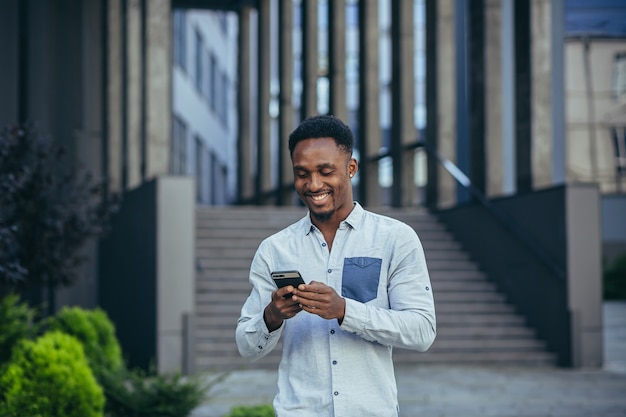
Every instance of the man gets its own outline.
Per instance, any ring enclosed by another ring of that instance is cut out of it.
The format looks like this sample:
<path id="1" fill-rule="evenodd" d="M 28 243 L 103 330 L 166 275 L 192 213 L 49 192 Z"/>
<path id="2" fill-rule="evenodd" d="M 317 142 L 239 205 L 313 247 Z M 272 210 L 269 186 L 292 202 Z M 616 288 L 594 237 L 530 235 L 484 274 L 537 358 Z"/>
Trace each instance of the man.
<path id="1" fill-rule="evenodd" d="M 398 417 L 397 391 L 392 360 L 392 346 L 424 351 L 434 342 L 436 329 L 433 294 L 421 244 L 414 230 L 399 221 L 366 211 L 353 200 L 351 182 L 358 169 L 357 161 L 352 157 L 353 135 L 349 128 L 338 119 L 331 116 L 316 116 L 304 120 L 289 137 L 289 148 L 293 166 L 295 189 L 309 211 L 303 219 L 264 240 L 260 245 L 252 262 L 249 279 L 253 288 L 242 309 L 236 332 L 236 339 L 240 355 L 251 360 L 262 358 L 274 348 L 282 334 L 283 344 L 278 376 L 278 392 L 274 400 L 276 417 L 349 417 Z M 307 283 L 278 289 L 271 278 L 271 271 L 299 270 Z"/>

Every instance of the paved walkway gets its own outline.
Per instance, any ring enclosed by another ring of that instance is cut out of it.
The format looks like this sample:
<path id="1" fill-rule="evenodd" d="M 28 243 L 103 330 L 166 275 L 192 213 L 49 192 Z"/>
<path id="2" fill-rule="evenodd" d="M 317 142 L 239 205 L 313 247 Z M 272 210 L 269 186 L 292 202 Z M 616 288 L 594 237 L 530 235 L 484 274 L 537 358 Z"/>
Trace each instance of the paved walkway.
<path id="1" fill-rule="evenodd" d="M 546 368 L 468 367 L 456 366 L 423 366 L 403 368 L 396 371 L 401 417 L 616 417 L 626 417 L 626 301 L 604 303 L 604 320 L 605 364 L 603 370 L 578 370 Z M 213 398 L 193 412 L 192 417 L 224 417 L 234 405 L 253 405 L 271 403 L 276 389 L 276 371 L 255 371 L 233 372 L 222 382 L 214 386 L 208 394 Z"/>

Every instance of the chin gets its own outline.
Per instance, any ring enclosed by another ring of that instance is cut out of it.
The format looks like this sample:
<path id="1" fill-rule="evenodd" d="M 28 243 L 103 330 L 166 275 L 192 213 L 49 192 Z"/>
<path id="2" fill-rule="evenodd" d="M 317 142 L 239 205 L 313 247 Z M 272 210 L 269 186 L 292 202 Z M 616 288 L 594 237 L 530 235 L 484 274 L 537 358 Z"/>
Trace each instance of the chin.
<path id="1" fill-rule="evenodd" d="M 312 211 L 311 209 L 311 215 L 316 219 L 322 222 L 326 221 L 332 218 L 332 217 L 335 213 L 335 209 L 328 211 L 324 212 L 320 212 Z"/>

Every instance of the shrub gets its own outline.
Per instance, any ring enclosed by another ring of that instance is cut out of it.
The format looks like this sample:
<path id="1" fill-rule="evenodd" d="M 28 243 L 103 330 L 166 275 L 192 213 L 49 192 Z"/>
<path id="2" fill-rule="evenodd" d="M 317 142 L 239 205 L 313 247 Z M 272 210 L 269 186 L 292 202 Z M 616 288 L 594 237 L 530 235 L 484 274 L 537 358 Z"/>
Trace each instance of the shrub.
<path id="1" fill-rule="evenodd" d="M 104 384 L 107 397 L 107 412 L 113 417 L 184 417 L 189 415 L 193 409 L 199 406 L 205 398 L 208 387 L 198 376 L 185 378 L 180 373 L 160 374 L 147 374 L 140 370 L 105 374 Z"/>
<path id="2" fill-rule="evenodd" d="M 0 300 L 0 364 L 7 362 L 10 358 L 13 347 L 22 339 L 33 339 L 37 333 L 40 326 L 36 320 L 38 312 L 26 303 L 20 302 L 20 298 L 15 294 L 9 294 Z"/>
<path id="3" fill-rule="evenodd" d="M 603 278 L 604 290 L 603 288 L 604 299 L 610 300 L 613 299 L 626 299 L 626 252 L 613 260 L 603 271 Z"/>
<path id="4" fill-rule="evenodd" d="M 263 405 L 251 406 L 237 406 L 232 409 L 230 414 L 225 417 L 274 417 L 275 413 L 273 407 L 267 403 Z"/>
<path id="5" fill-rule="evenodd" d="M 58 330 L 75 337 L 82 343 L 86 357 L 95 375 L 99 380 L 101 374 L 106 371 L 116 372 L 124 365 L 120 346 L 115 334 L 115 327 L 104 310 L 97 308 L 93 310 L 86 310 L 79 307 L 64 307 L 50 321 L 50 330 Z"/>
<path id="6" fill-rule="evenodd" d="M 11 359 L 0 378 L 0 415 L 14 417 L 99 417 L 103 416 L 104 396 L 101 388 L 97 383 L 88 365 L 80 342 L 73 337 L 59 332 L 48 332 L 34 341 L 23 340 L 14 350 Z"/>

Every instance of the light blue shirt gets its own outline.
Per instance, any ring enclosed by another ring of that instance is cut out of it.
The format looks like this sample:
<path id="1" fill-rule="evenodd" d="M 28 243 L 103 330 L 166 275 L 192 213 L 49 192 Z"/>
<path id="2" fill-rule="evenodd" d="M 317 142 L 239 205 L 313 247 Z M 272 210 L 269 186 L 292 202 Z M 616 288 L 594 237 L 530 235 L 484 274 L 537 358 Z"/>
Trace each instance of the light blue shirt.
<path id="1" fill-rule="evenodd" d="M 296 223 L 269 237 L 261 243 L 253 259 L 250 272 L 251 293 L 242 308 L 236 331 L 236 339 L 240 355 L 253 361 L 266 355 L 276 346 L 282 334 L 282 355 L 278 372 L 278 392 L 273 403 L 277 417 L 398 417 L 397 389 L 392 360 L 392 346 L 424 351 L 429 348 L 437 334 L 433 296 L 422 246 L 415 231 L 407 225 L 396 220 L 366 211 L 356 202 L 354 209 L 337 231 L 330 252 L 322 234 L 312 223 L 308 215 Z M 298 269 L 307 283 L 313 280 L 332 286 L 346 301 L 345 316 L 340 326 L 336 319 L 330 320 L 302 311 L 292 318 L 284 321 L 279 329 L 270 333 L 263 319 L 264 309 L 271 300 L 271 294 L 276 288 L 270 276 L 271 271 Z"/>

